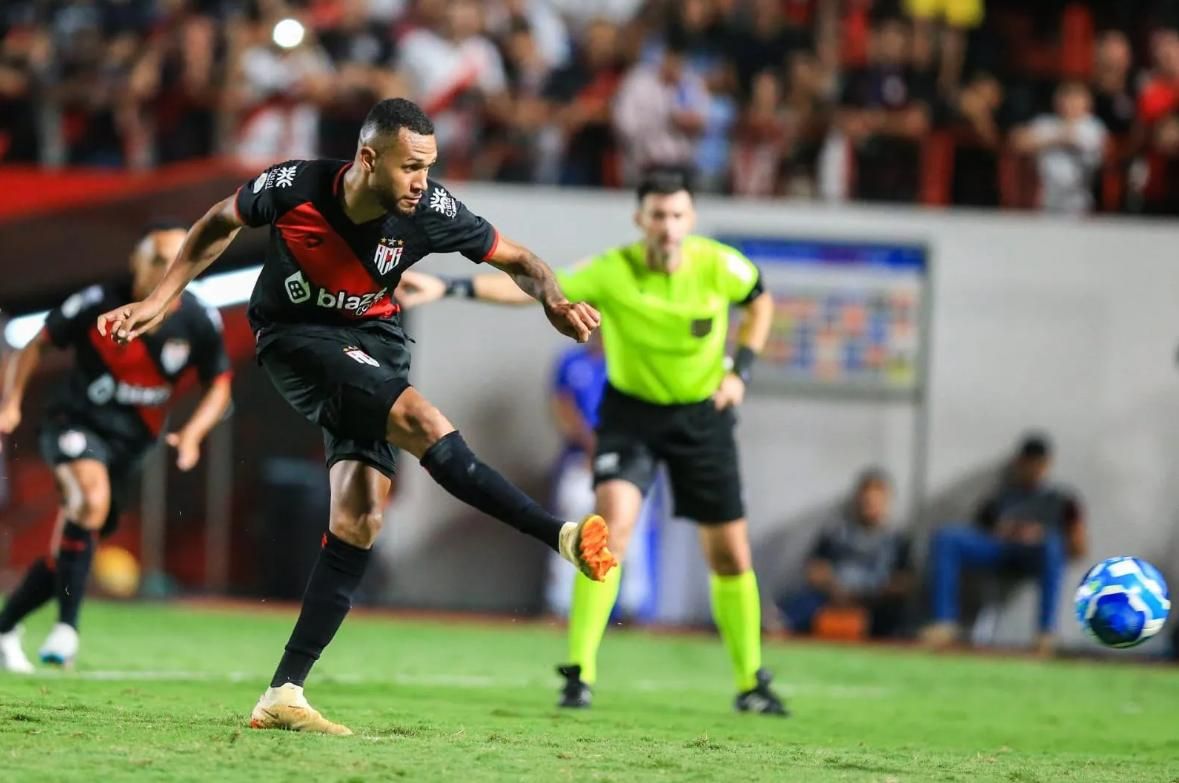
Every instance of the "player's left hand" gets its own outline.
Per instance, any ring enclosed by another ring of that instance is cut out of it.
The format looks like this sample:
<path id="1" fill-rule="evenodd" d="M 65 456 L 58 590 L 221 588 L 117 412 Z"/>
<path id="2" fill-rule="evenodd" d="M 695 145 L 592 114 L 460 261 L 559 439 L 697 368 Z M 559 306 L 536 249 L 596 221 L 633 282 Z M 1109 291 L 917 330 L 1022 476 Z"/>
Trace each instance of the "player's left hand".
<path id="1" fill-rule="evenodd" d="M 167 308 L 149 300 L 131 303 L 102 314 L 98 317 L 97 327 L 101 337 L 109 335 L 117 342 L 125 344 L 150 331 L 163 320 L 167 313 Z"/>
<path id="2" fill-rule="evenodd" d="M 725 375 L 713 398 L 717 410 L 723 410 L 730 407 L 740 406 L 743 402 L 746 389 L 744 381 L 737 374 L 729 372 Z"/>
<path id="3" fill-rule="evenodd" d="M 550 322 L 560 333 L 572 338 L 581 343 L 587 342 L 591 333 L 600 326 L 600 316 L 597 310 L 585 302 L 572 303 L 567 301 L 552 305 L 544 305 L 545 312 Z"/>
<path id="4" fill-rule="evenodd" d="M 176 464 L 179 469 L 186 472 L 190 470 L 198 463 L 200 456 L 200 444 L 198 439 L 188 436 L 184 430 L 179 432 L 169 433 L 166 437 L 167 444 L 175 448 L 177 452 Z"/>

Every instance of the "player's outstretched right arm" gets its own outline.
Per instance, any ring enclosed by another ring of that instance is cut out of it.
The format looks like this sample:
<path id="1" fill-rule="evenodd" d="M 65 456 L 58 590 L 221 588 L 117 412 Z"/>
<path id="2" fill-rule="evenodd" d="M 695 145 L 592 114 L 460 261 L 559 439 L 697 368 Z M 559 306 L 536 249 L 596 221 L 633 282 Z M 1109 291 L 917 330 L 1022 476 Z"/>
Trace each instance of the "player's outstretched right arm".
<path id="1" fill-rule="evenodd" d="M 25 346 L 11 355 L 3 368 L 2 386 L 0 386 L 0 434 L 11 434 L 21 422 L 21 407 L 24 391 L 29 380 L 40 363 L 42 351 L 50 342 L 47 332 L 41 331 Z"/>
<path id="2" fill-rule="evenodd" d="M 224 251 L 244 224 L 235 208 L 235 196 L 230 196 L 209 209 L 190 229 L 177 256 L 172 262 L 160 283 L 145 300 L 120 307 L 99 316 L 97 324 L 99 332 L 104 336 L 111 334 L 118 342 L 129 342 L 152 328 L 164 318 L 170 305 L 191 281 L 215 261 Z"/>

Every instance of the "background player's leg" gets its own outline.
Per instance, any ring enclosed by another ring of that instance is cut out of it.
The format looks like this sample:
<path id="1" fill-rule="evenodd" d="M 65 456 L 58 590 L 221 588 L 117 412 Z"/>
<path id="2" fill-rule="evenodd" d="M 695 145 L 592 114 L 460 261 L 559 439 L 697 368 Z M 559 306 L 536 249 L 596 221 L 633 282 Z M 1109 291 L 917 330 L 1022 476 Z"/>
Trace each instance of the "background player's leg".
<path id="1" fill-rule="evenodd" d="M 591 686 L 596 680 L 597 654 L 611 613 L 618 596 L 621 575 L 619 569 L 613 569 L 603 582 L 595 582 L 580 574 L 575 575 L 568 625 L 569 665 L 580 666 L 580 680 Z M 609 547 L 621 563 L 642 506 L 642 492 L 636 485 L 626 480 L 611 480 L 598 485 L 595 491 L 597 512 L 610 521 L 609 536 Z"/>
<path id="2" fill-rule="evenodd" d="M 390 479 L 373 467 L 351 460 L 341 460 L 330 469 L 331 503 L 329 530 L 325 535 L 322 548 L 307 585 L 300 614 L 271 683 L 274 688 L 290 682 L 301 687 L 324 648 L 329 644 L 351 607 L 351 597 L 360 583 L 382 523 L 385 500 L 391 484 Z"/>
<path id="3" fill-rule="evenodd" d="M 387 422 L 386 438 L 391 443 L 413 454 L 436 482 L 458 499 L 569 556 L 562 546 L 562 531 L 567 522 L 552 515 L 495 470 L 478 459 L 448 420 L 412 386 L 401 393 L 390 410 Z M 606 566 L 591 562 L 590 567 L 604 575 Z"/>
<path id="4" fill-rule="evenodd" d="M 0 615 L 0 670 L 19 673 L 29 673 L 35 670 L 23 650 L 21 632 L 17 625 L 22 619 L 53 599 L 56 593 L 56 579 L 54 559 L 50 554 L 37 559 L 30 565 L 23 578 L 9 596 Z M 50 551 L 55 551 L 65 517 L 64 510 L 59 510 Z"/>
<path id="5" fill-rule="evenodd" d="M 28 568 L 21 582 L 17 585 L 9 596 L 0 615 L 0 636 L 10 633 L 21 620 L 55 597 L 56 591 L 55 559 L 51 554 L 36 559 Z M 59 509 L 49 552 L 56 552 L 65 518 L 65 509 Z"/>
<path id="6" fill-rule="evenodd" d="M 746 520 L 739 519 L 727 523 L 701 525 L 699 534 L 702 547 L 711 572 L 710 580 L 713 616 L 732 661 L 737 689 L 740 693 L 753 689 L 757 683 L 757 673 L 761 666 L 761 615 L 760 600 L 756 578 L 753 569 Z"/>
<path id="7" fill-rule="evenodd" d="M 78 617 L 94 553 L 96 535 L 106 522 L 110 510 L 111 488 L 107 466 L 99 460 L 83 459 L 57 466 L 55 471 L 64 490 L 66 519 L 61 531 L 56 564 L 59 611 L 59 621 L 76 629 L 78 624 Z"/>
<path id="8" fill-rule="evenodd" d="M 42 662 L 64 665 L 70 663 L 77 654 L 79 640 L 77 632 L 80 610 L 92 564 L 97 534 L 106 522 L 111 508 L 111 484 L 107 466 L 102 460 L 85 458 L 58 465 L 54 471 L 62 493 L 65 520 L 60 530 L 55 560 L 55 590 L 59 611 L 58 620 L 38 652 Z"/>

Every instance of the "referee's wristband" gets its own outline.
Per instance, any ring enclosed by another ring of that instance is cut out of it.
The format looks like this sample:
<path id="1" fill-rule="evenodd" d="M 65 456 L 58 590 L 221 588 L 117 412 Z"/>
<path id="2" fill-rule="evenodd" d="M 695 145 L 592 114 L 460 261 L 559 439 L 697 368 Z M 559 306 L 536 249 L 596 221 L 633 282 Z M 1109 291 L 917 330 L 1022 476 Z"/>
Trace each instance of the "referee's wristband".
<path id="1" fill-rule="evenodd" d="M 757 357 L 755 352 L 750 348 L 746 346 L 742 346 L 738 348 L 732 362 L 732 372 L 742 379 L 746 384 L 750 383 L 752 376 L 752 369 Z"/>
<path id="2" fill-rule="evenodd" d="M 475 298 L 475 293 L 473 279 L 469 277 L 462 278 L 443 278 L 445 285 L 444 297 L 455 297 L 472 299 Z"/>

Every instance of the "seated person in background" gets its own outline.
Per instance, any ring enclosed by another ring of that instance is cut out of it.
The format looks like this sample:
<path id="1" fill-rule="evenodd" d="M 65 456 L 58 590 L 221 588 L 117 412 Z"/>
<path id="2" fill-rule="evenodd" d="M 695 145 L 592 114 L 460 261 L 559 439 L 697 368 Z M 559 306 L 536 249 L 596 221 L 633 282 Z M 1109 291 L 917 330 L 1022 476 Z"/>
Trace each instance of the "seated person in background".
<path id="1" fill-rule="evenodd" d="M 821 532 L 806 566 L 807 586 L 800 592 L 779 602 L 788 627 L 794 632 L 809 632 L 821 610 L 828 608 L 859 608 L 869 616 L 869 633 L 874 637 L 895 636 L 900 629 L 904 601 L 913 581 L 909 552 L 909 542 L 903 534 L 888 526 L 892 487 L 884 471 L 869 469 L 859 476 L 851 499 L 838 519 Z"/>
<path id="2" fill-rule="evenodd" d="M 1072 493 L 1047 481 L 1052 459 L 1051 446 L 1045 438 L 1035 435 L 1025 437 L 995 493 L 981 504 L 974 526 L 948 525 L 934 533 L 930 551 L 930 574 L 934 623 L 922 632 L 926 642 L 941 647 L 956 639 L 959 608 L 959 582 L 962 569 L 969 567 L 996 574 L 1037 577 L 1040 585 L 1039 632 L 1036 649 L 1045 655 L 1053 651 L 1055 618 L 1061 582 L 1067 560 L 1084 555 L 1086 543 L 1081 505 Z"/>

